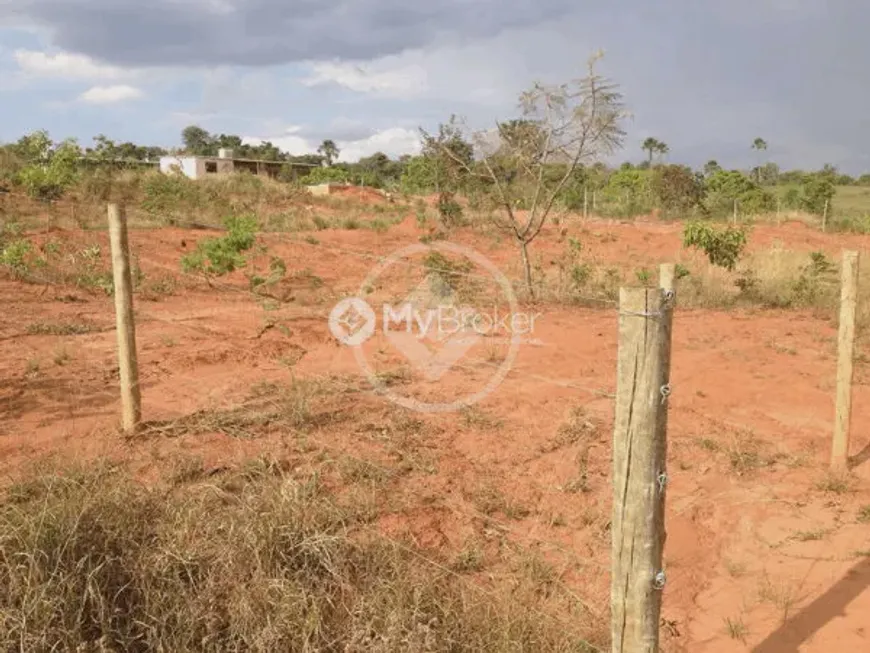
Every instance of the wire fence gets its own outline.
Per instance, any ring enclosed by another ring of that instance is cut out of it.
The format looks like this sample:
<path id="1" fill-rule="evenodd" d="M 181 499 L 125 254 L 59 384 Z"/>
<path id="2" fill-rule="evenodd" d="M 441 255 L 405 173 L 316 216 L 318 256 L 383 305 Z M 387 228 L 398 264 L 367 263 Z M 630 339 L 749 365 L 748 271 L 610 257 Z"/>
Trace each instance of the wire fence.
<path id="1" fill-rule="evenodd" d="M 788 549 L 802 550 L 801 545 L 861 527 L 860 517 L 839 517 L 832 533 L 822 534 L 822 528 L 814 529 L 820 519 L 819 504 L 795 497 L 793 492 L 784 492 L 786 499 L 776 495 L 781 486 L 767 486 L 760 496 L 755 487 L 740 484 L 710 493 L 697 491 L 699 486 L 682 491 L 670 481 L 672 495 L 669 517 L 680 518 L 699 509 L 722 511 L 769 504 L 782 505 L 782 514 L 775 509 L 766 511 L 767 518 L 781 518 L 791 524 L 807 524 L 804 528 L 776 542 L 765 540 L 756 523 L 753 532 L 760 551 L 773 561 L 785 558 L 803 561 L 808 574 L 820 563 L 832 564 L 838 569 L 855 561 L 854 555 L 801 555 Z M 66 413 L 52 412 L 53 417 L 67 420 L 61 440 L 75 436 L 80 439 L 95 428 L 107 428 L 116 413 L 115 381 L 116 355 L 109 333 L 115 330 L 105 306 L 98 310 L 103 324 L 86 332 L 93 335 L 83 347 L 86 360 L 71 364 L 63 391 L 70 394 L 53 398 L 53 406 L 66 405 Z M 456 519 L 467 522 L 478 522 L 507 534 L 512 538 L 544 548 L 552 556 L 559 557 L 578 573 L 568 581 L 564 572 L 551 579 L 554 585 L 594 619 L 606 620 L 606 610 L 580 595 L 584 588 L 577 578 L 605 578 L 611 567 L 601 542 L 593 542 L 600 551 L 596 558 L 554 536 L 552 527 L 540 525 L 540 519 L 533 519 L 535 527 L 529 530 L 521 520 L 509 521 L 497 516 L 499 510 L 484 512 L 468 501 L 444 498 L 441 505 Z M 240 337 L 231 320 L 239 314 L 229 310 L 208 314 L 170 316 L 158 305 L 152 306 L 137 305 L 137 335 L 151 348 L 156 344 L 147 334 L 153 323 L 167 329 L 163 336 L 183 338 L 179 345 L 182 350 L 199 342 L 220 342 L 219 356 L 236 356 L 240 367 L 252 353 L 251 341 L 259 336 Z M 175 359 L 164 365 L 154 356 L 143 369 L 141 379 L 147 408 L 150 391 L 158 389 L 160 376 L 168 380 L 160 389 L 165 400 L 170 397 L 177 419 L 228 403 L 222 392 L 238 397 L 238 373 L 233 369 L 218 383 L 203 383 L 202 372 L 194 355 L 186 359 L 193 369 L 183 372 Z M 586 400 L 569 394 L 574 407 L 616 398 L 616 388 L 604 387 L 589 377 L 559 378 L 531 370 L 547 364 L 532 360 L 510 371 L 507 382 L 520 376 L 524 384 L 532 382 L 548 390 L 538 391 L 538 396 L 569 390 L 585 394 Z M 376 467 L 385 476 L 396 479 L 400 476 L 394 469 L 371 460 L 335 440 L 332 433 L 316 429 L 306 434 L 306 441 L 324 451 L 338 450 L 338 454 L 365 467 Z M 677 410 L 691 412 L 694 424 L 701 418 L 720 425 L 728 432 L 741 429 L 774 442 L 780 438 L 779 432 L 764 433 L 760 428 L 678 404 Z M 408 551 L 423 561 L 485 594 L 489 591 L 480 582 L 452 569 L 426 551 L 390 538 L 394 545 Z M 249 314 L 261 298 L 251 288 L 210 280 L 211 290 L 237 299 L 240 313 Z M 710 605 L 718 594 L 744 591 L 748 581 L 736 573 L 715 578 L 718 588 L 694 589 Z M 283 319 L 306 319 L 316 322 L 327 337 L 329 310 L 318 307 L 294 306 L 285 301 L 290 310 Z M 726 451 L 731 469 L 748 471 L 762 466 L 757 449 Z M 316 251 L 328 251 L 372 263 L 382 263 L 386 258 L 372 252 L 320 243 Z M 501 367 L 499 363 L 482 358 L 454 362 L 452 368 L 470 374 Z M 619 303 L 606 297 L 584 297 L 599 315 L 604 310 L 616 325 L 619 312 Z M 59 290 L 67 287 L 36 271 L 29 271 L 23 277 L 27 282 Z M 746 638 L 734 615 L 718 615 L 732 640 Z M 6 348 L 40 335 L 26 329 L 0 336 Z M 257 424 L 227 428 L 234 436 L 257 443 Z M 550 503 L 564 502 L 564 492 L 530 479 L 537 492 L 551 497 Z M 490 276 L 435 267 L 426 270 L 455 275 L 477 281 L 493 281 Z M 684 421 L 680 423 L 675 441 L 687 447 L 693 442 Z M 139 437 L 160 436 L 161 423 L 165 426 L 172 418 L 159 423 L 146 419 L 150 423 Z M 676 623 L 665 608 L 665 632 L 669 634 Z M 672 387 L 673 397 L 687 396 L 695 389 Z M 844 489 L 831 486 L 821 496 L 843 496 Z M 39 412 L 38 402 L 21 407 L 20 413 Z M 396 264 L 420 271 L 420 263 L 397 260 Z M 203 285 L 201 276 L 181 273 L 192 284 Z M 292 429 L 294 424 L 277 418 L 277 427 Z M 17 421 L 16 427 L 39 427 L 39 423 Z M 790 603 L 783 617 L 786 622 L 797 606 Z M 383 530 L 371 525 L 363 527 L 383 537 Z M 577 441 L 567 440 L 566 448 L 581 446 Z M 687 613 L 679 615 L 690 623 L 696 618 Z M 79 336 L 65 333 L 57 338 L 68 340 Z M 587 642 L 590 651 L 603 650 L 592 642 Z M 721 562 L 714 553 L 707 556 L 711 563 Z M 767 651 L 764 640 L 753 651 Z M 560 619 L 559 615 L 541 613 L 541 617 Z M 674 578 L 690 581 L 678 571 Z M 219 225 L 195 225 L 218 230 Z M 574 630 L 577 625 L 564 622 L 565 627 Z M 677 642 L 686 634 L 670 636 Z M 601 523 L 605 534 L 610 524 Z M 305 248 L 304 240 L 293 243 Z M 256 451 L 256 447 L 246 447 L 246 452 Z M 185 314 L 196 307 L 185 306 Z M 528 606 L 531 611 L 538 612 L 537 606 Z M 220 323 L 229 316 L 229 325 Z M 531 440 L 541 442 L 540 434 Z M 275 371 L 286 369 L 276 364 Z M 260 360 L 256 366 L 266 369 Z M 472 464 L 473 472 L 482 472 Z M 62 369 L 66 362 L 56 364 Z"/>

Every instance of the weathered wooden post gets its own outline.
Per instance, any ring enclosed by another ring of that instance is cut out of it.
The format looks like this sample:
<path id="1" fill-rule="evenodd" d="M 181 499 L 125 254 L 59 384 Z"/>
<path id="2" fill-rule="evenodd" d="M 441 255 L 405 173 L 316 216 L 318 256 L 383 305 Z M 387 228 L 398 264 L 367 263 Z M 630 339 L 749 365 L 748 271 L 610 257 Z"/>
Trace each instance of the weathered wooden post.
<path id="1" fill-rule="evenodd" d="M 623 288 L 620 292 L 619 338 L 616 407 L 613 448 L 612 580 L 611 589 L 612 653 L 658 653 L 660 612 L 665 579 L 662 564 L 665 536 L 664 521 L 667 444 L 666 440 L 672 318 L 675 296 L 673 289 Z"/>
<path id="2" fill-rule="evenodd" d="M 859 261 L 859 253 L 855 251 L 843 251 L 842 256 L 840 309 L 839 320 L 836 401 L 836 410 L 831 460 L 831 469 L 835 472 L 843 472 L 847 470 L 850 434 L 854 347 Z"/>
<path id="3" fill-rule="evenodd" d="M 108 204 L 108 217 L 114 284 L 114 289 L 122 413 L 122 428 L 125 433 L 133 434 L 141 421 L 141 399 L 139 383 L 132 295 L 132 279 L 130 263 L 128 234 L 126 218 L 122 209 L 115 204 Z"/>

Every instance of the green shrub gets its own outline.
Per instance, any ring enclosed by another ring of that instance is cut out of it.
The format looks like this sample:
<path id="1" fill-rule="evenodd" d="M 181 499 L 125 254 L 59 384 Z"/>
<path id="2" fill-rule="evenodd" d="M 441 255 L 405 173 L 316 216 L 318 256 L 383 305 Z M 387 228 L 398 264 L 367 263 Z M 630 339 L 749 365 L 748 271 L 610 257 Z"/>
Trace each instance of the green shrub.
<path id="1" fill-rule="evenodd" d="M 0 265 L 7 267 L 16 278 L 26 273 L 29 267 L 33 250 L 31 243 L 27 240 L 23 239 L 16 239 L 6 244 L 0 252 Z"/>
<path id="2" fill-rule="evenodd" d="M 350 178 L 349 172 L 341 168 L 331 167 L 318 167 L 313 169 L 301 180 L 307 185 L 316 185 L 324 183 L 348 183 Z"/>
<path id="3" fill-rule="evenodd" d="M 45 150 L 39 154 L 40 161 L 34 161 L 19 170 L 16 176 L 16 182 L 24 188 L 28 195 L 37 200 L 48 201 L 59 199 L 76 181 L 78 177 L 76 166 L 80 151 L 75 141 L 68 140 L 53 148 L 49 141 Z"/>
<path id="4" fill-rule="evenodd" d="M 445 191 L 440 193 L 438 198 L 437 209 L 442 222 L 446 227 L 460 226 L 463 221 L 463 211 L 461 206 L 455 199 L 455 195 L 451 192 Z"/>
<path id="5" fill-rule="evenodd" d="M 709 214 L 719 216 L 732 215 L 736 200 L 739 213 L 745 215 L 752 215 L 766 213 L 776 209 L 776 199 L 771 193 L 761 188 L 740 171 L 734 170 L 727 171 L 720 169 L 710 175 L 706 182 L 706 194 L 704 202 L 705 209 Z"/>
<path id="6" fill-rule="evenodd" d="M 153 173 L 146 176 L 143 185 L 143 195 L 142 208 L 152 217 L 164 224 L 173 225 L 184 222 L 184 217 L 188 215 L 191 208 L 201 204 L 201 193 L 196 181 L 192 180 L 181 174 L 173 174 Z"/>
<path id="7" fill-rule="evenodd" d="M 822 216 L 826 211 L 829 216 L 833 208 L 832 201 L 837 190 L 830 178 L 814 175 L 804 180 L 801 186 L 800 208 L 805 211 L 812 214 Z"/>
<path id="8" fill-rule="evenodd" d="M 210 275 L 220 276 L 231 272 L 246 265 L 246 260 L 242 253 L 252 248 L 256 239 L 255 233 L 258 224 L 255 216 L 248 215 L 244 216 L 231 216 L 225 220 L 228 233 L 224 236 L 217 238 L 210 238 L 198 243 L 196 250 L 182 258 L 182 268 L 187 272 L 200 272 Z"/>
<path id="9" fill-rule="evenodd" d="M 692 247 L 704 251 L 711 264 L 733 271 L 747 243 L 747 234 L 743 229 L 729 226 L 723 230 L 715 228 L 707 222 L 695 220 L 686 224 L 683 235 L 683 247 Z"/>
<path id="10" fill-rule="evenodd" d="M 800 275 L 793 288 L 795 303 L 812 306 L 816 304 L 822 296 L 827 295 L 832 298 L 836 293 L 837 288 L 836 267 L 826 256 L 823 252 L 812 252 L 810 263 L 803 267 Z"/>
<path id="11" fill-rule="evenodd" d="M 624 167 L 611 174 L 601 194 L 605 206 L 599 206 L 598 212 L 623 217 L 632 217 L 650 212 L 655 203 L 650 186 L 651 176 L 649 171 L 631 167 Z"/>

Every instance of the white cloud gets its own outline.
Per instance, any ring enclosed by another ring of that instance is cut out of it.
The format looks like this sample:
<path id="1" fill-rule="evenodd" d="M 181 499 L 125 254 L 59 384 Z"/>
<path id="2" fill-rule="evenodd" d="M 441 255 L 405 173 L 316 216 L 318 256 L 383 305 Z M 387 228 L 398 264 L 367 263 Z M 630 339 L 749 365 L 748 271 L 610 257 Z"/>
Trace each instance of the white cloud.
<path id="1" fill-rule="evenodd" d="M 259 145 L 265 141 L 269 141 L 281 150 L 287 152 L 292 155 L 298 155 L 314 153 L 318 147 L 302 136 L 296 135 L 303 129 L 299 126 L 288 126 L 281 136 L 265 138 L 249 136 L 242 136 L 242 144 Z"/>
<path id="2" fill-rule="evenodd" d="M 93 104 L 107 104 L 116 103 L 140 98 L 144 95 L 140 89 L 127 85 L 116 85 L 112 86 L 96 86 L 89 89 L 79 96 L 79 100 Z"/>
<path id="3" fill-rule="evenodd" d="M 21 71 L 28 75 L 42 77 L 86 79 L 117 79 L 127 74 L 121 69 L 116 67 L 98 63 L 87 56 L 62 52 L 51 54 L 44 52 L 19 49 L 14 52 L 13 56 Z"/>
<path id="4" fill-rule="evenodd" d="M 396 98 L 408 98 L 420 96 L 428 89 L 426 69 L 415 63 L 404 64 L 395 56 L 380 59 L 372 63 L 354 62 L 316 62 L 311 64 L 312 74 L 300 81 L 308 87 L 335 84 L 357 92 Z"/>
<path id="5" fill-rule="evenodd" d="M 400 127 L 395 127 L 379 131 L 364 139 L 348 142 L 339 141 L 337 144 L 340 150 L 339 160 L 351 162 L 378 152 L 382 152 L 394 158 L 404 154 L 417 154 L 420 150 L 420 136 L 416 130 Z"/>
<path id="6" fill-rule="evenodd" d="M 369 156 L 377 152 L 382 152 L 393 158 L 406 154 L 416 154 L 421 150 L 418 131 L 402 127 L 394 127 L 378 131 L 364 138 L 351 141 L 338 140 L 336 144 L 340 151 L 339 161 L 355 162 L 361 158 Z M 315 153 L 320 142 L 315 142 L 301 135 L 303 128 L 296 126 L 287 128 L 283 136 L 264 138 L 247 136 L 242 138 L 243 143 L 256 145 L 268 140 L 282 150 L 294 155 Z"/>

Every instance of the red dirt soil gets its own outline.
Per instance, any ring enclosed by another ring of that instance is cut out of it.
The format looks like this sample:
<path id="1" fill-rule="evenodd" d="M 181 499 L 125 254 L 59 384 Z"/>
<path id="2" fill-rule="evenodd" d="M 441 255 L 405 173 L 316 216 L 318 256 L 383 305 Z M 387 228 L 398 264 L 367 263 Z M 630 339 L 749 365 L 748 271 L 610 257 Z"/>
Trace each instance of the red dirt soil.
<path id="1" fill-rule="evenodd" d="M 853 487 L 846 493 L 824 488 L 832 428 L 836 358 L 836 324 L 800 311 L 679 309 L 675 317 L 670 408 L 663 638 L 665 650 L 704 653 L 751 651 L 758 653 L 870 651 L 870 525 L 858 512 L 870 503 L 870 396 L 865 366 L 859 358 L 853 402 Z M 381 524 L 388 533 L 409 532 L 423 546 L 461 548 L 466 539 L 496 522 L 500 535 L 539 550 L 561 570 L 561 579 L 598 612 L 609 596 L 610 442 L 614 392 L 617 344 L 615 307 L 537 306 L 536 344 L 523 345 L 508 378 L 469 415 L 425 415 L 414 468 L 395 483 L 382 502 L 401 505 Z M 338 297 L 356 293 L 377 257 L 418 241 L 421 234 L 410 217 L 384 234 L 365 230 L 316 232 L 317 243 L 294 235 L 260 235 L 270 254 L 285 259 L 291 279 L 280 291 L 285 304 L 271 312 L 259 307 L 239 272 L 212 288 L 183 282 L 173 295 L 138 293 L 136 300 L 138 350 L 145 420 L 170 420 L 207 408 L 237 406 L 256 384 L 335 375 L 365 383 L 352 353 L 330 336 L 325 318 Z M 110 298 L 72 288 L 0 280 L 0 463 L 7 479 L 46 453 L 63 460 L 109 455 L 130 459 L 144 478 L 159 472 L 181 456 L 200 456 L 211 466 L 239 462 L 262 454 L 289 455 L 294 445 L 276 433 L 248 440 L 214 433 L 125 441 L 116 432 L 119 406 L 113 306 Z M 596 261 L 636 268 L 676 260 L 702 262 L 680 248 L 681 224 L 588 221 L 563 227 L 583 238 L 585 252 Z M 330 399 L 343 422 L 318 429 L 311 437 L 335 451 L 370 459 L 386 458 L 375 433 L 393 408 L 374 394 L 342 404 L 340 395 Z M 132 232 L 130 241 L 146 279 L 178 273 L 180 257 L 207 233 L 166 229 Z M 837 259 L 841 248 L 864 248 L 867 237 L 825 235 L 798 223 L 754 228 L 750 248 L 761 251 L 776 242 L 799 251 L 824 250 Z M 415 380 L 401 389 L 440 399 L 445 388 L 467 390 L 481 387 L 493 371 L 483 363 L 455 367 L 438 384 Z M 582 443 L 559 440 L 559 428 L 577 407 L 593 429 L 585 491 L 569 492 L 565 487 L 577 478 Z M 450 238 L 482 253 L 513 277 L 518 276 L 514 251 L 482 235 L 463 230 Z M 479 496 L 491 490 L 526 510 L 517 515 L 497 506 L 493 522 L 483 518 Z M 75 323 L 99 329 L 82 335 L 27 335 L 29 325 Z M 397 366 L 402 359 L 376 339 L 367 350 L 380 370 Z M 108 246 L 106 233 L 65 232 L 49 234 L 55 240 Z M 550 228 L 533 247 L 544 259 L 561 251 L 559 228 Z M 268 317 L 287 327 L 262 331 Z"/>

